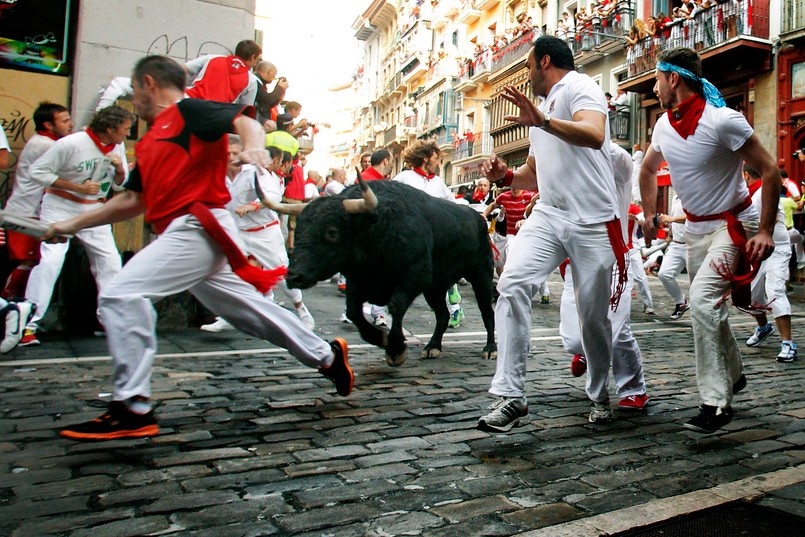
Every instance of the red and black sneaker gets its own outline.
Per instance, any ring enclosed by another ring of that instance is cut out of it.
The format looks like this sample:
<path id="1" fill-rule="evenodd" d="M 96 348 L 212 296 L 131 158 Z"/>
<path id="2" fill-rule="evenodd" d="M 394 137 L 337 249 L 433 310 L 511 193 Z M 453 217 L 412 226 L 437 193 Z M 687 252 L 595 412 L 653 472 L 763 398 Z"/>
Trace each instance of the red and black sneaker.
<path id="1" fill-rule="evenodd" d="M 158 435 L 159 429 L 152 410 L 145 414 L 138 414 L 131 411 L 121 401 L 114 401 L 109 404 L 108 410 L 101 416 L 88 422 L 78 424 L 62 429 L 59 433 L 61 437 L 77 440 L 99 441 L 117 439 L 148 437 Z"/>
<path id="2" fill-rule="evenodd" d="M 334 360 L 329 367 L 323 367 L 319 368 L 319 372 L 334 383 L 338 394 L 342 396 L 348 396 L 352 392 L 354 384 L 354 374 L 348 362 L 348 346 L 346 341 L 339 337 L 330 343 L 335 356 Z"/>
<path id="3" fill-rule="evenodd" d="M 578 377 L 583 375 L 587 369 L 587 364 L 586 357 L 581 354 L 577 354 L 572 357 L 571 363 L 571 372 L 574 377 Z"/>

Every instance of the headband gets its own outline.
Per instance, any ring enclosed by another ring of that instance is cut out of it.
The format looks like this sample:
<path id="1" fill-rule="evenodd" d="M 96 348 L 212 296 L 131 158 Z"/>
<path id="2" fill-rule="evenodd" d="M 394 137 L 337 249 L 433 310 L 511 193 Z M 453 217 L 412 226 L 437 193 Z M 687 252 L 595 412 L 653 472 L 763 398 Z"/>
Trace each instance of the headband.
<path id="1" fill-rule="evenodd" d="M 663 72 L 674 72 L 681 76 L 690 80 L 696 81 L 701 83 L 705 99 L 708 103 L 717 108 L 724 107 L 726 104 L 721 94 L 714 85 L 704 78 L 699 77 L 684 68 L 665 62 L 658 62 L 656 69 Z"/>

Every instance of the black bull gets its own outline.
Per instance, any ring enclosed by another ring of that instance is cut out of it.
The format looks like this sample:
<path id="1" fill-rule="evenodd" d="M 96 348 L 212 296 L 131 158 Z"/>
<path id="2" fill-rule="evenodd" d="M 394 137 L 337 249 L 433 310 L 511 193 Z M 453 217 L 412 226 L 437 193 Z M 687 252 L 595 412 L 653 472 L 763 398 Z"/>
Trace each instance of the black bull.
<path id="1" fill-rule="evenodd" d="M 437 318 L 432 337 L 422 352 L 422 358 L 435 358 L 441 355 L 443 335 L 448 326 L 449 314 L 445 298 L 449 288 L 461 278 L 471 282 L 487 334 L 482 356 L 492 360 L 498 354 L 494 336 L 493 288 L 493 259 L 486 221 L 471 208 L 433 197 L 417 189 L 392 181 L 372 181 L 371 188 L 377 199 L 375 208 L 366 212 L 345 211 L 344 199 L 352 200 L 346 205 L 359 203 L 364 195 L 359 184 L 345 189 L 341 195 L 313 200 L 298 216 L 294 248 L 290 258 L 287 282 L 290 287 L 306 289 L 338 272 L 347 278 L 346 312 L 366 342 L 386 349 L 386 360 L 390 365 L 399 366 L 406 360 L 407 348 L 402 331 L 404 315 L 416 297 L 422 293 Z M 367 321 L 361 308 L 364 302 L 389 307 L 393 324 L 388 335 Z"/>

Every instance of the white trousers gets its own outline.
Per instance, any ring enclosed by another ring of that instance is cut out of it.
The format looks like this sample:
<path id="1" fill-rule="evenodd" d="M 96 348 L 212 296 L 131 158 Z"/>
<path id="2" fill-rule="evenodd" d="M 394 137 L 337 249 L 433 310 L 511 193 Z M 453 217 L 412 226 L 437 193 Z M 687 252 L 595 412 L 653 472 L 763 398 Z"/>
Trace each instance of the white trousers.
<path id="1" fill-rule="evenodd" d="M 732 404 L 732 386 L 744 372 L 740 352 L 728 321 L 730 301 L 721 299 L 731 284 L 714 269 L 722 263 L 734 271 L 738 250 L 727 232 L 726 223 L 722 224 L 717 230 L 709 234 L 686 233 L 686 242 L 688 254 L 688 268 L 691 281 L 690 292 L 691 318 L 694 340 L 698 388 L 703 404 L 724 409 Z M 742 223 L 749 239 L 757 233 L 758 221 Z"/>
<path id="2" fill-rule="evenodd" d="M 641 294 L 644 308 L 653 308 L 653 300 L 649 285 L 648 278 L 644 269 L 640 248 L 636 246 L 629 250 L 630 261 L 629 262 L 629 278 L 638 288 Z"/>
<path id="3" fill-rule="evenodd" d="M 790 243 L 794 245 L 797 261 L 798 264 L 802 264 L 805 263 L 805 250 L 803 247 L 803 236 L 797 229 L 792 227 L 792 228 L 788 230 Z"/>
<path id="4" fill-rule="evenodd" d="M 279 224 L 254 232 L 240 232 L 240 236 L 246 247 L 247 252 L 267 269 L 274 269 L 282 266 L 287 267 L 289 262 L 284 238 Z M 287 282 L 283 279 L 277 286 L 293 304 L 301 303 L 303 298 L 301 290 L 287 287 Z"/>
<path id="5" fill-rule="evenodd" d="M 612 326 L 612 370 L 617 389 L 617 394 L 620 399 L 633 395 L 646 394 L 641 354 L 638 344 L 631 330 L 630 320 L 632 281 L 630 279 L 624 291 L 616 311 L 609 310 L 609 316 Z M 578 354 L 587 355 L 583 347 L 573 282 L 572 271 L 567 270 L 560 304 L 560 323 L 559 330 L 565 350 L 574 355 Z"/>
<path id="6" fill-rule="evenodd" d="M 773 317 L 777 318 L 782 316 L 791 315 L 791 305 L 786 293 L 786 283 L 789 279 L 789 264 L 791 256 L 791 244 L 786 241 L 782 243 L 775 243 L 775 248 L 771 256 L 762 262 L 758 273 L 751 284 L 753 304 L 766 304 L 770 302 Z"/>
<path id="7" fill-rule="evenodd" d="M 675 304 L 681 304 L 685 302 L 685 296 L 681 288 L 676 279 L 681 273 L 686 266 L 687 251 L 685 243 L 671 242 L 665 252 L 662 264 L 658 274 L 659 279 L 671 297 Z"/>
<path id="8" fill-rule="evenodd" d="M 152 304 L 165 297 L 188 290 L 206 307 L 244 332 L 289 350 L 292 355 L 305 365 L 316 368 L 331 364 L 333 355 L 330 345 L 305 327 L 297 316 L 264 297 L 252 286 L 233 273 L 221 249 L 207 234 L 193 215 L 176 218 L 162 235 L 132 258 L 119 273 L 99 294 L 99 313 L 107 332 L 107 342 L 113 359 L 115 400 L 126 400 L 135 396 L 150 397 L 150 378 L 157 347 L 156 329 L 157 317 Z M 213 209 L 213 214 L 232 237 L 237 235 L 235 224 L 229 212 L 223 209 Z"/>
<path id="9" fill-rule="evenodd" d="M 50 303 L 55 285 L 63 266 L 69 243 L 41 243 L 40 248 L 41 261 L 31 271 L 26 290 L 26 300 L 36 304 L 37 310 L 25 328 L 36 330 L 39 322 L 45 316 Z M 87 254 L 91 271 L 100 292 L 121 269 L 121 258 L 116 246 L 110 224 L 78 231 L 74 237 L 81 242 Z M 43 222 L 52 223 L 64 220 L 98 207 L 98 204 L 86 205 L 75 203 L 47 193 L 43 200 L 40 217 Z"/>
<path id="10" fill-rule="evenodd" d="M 587 395 L 594 402 L 608 401 L 608 374 L 610 366 L 612 331 L 608 315 L 612 269 L 615 257 L 604 224 L 583 225 L 558 218 L 548 217 L 540 211 L 535 211 L 520 229 L 515 242 L 510 248 L 506 267 L 498 283 L 499 296 L 495 311 L 495 321 L 498 337 L 498 351 L 496 372 L 491 384 L 490 393 L 497 396 L 520 397 L 524 395 L 527 359 L 529 354 L 532 298 L 551 272 L 569 257 L 575 281 L 580 283 L 575 289 L 583 344 L 588 358 Z"/>

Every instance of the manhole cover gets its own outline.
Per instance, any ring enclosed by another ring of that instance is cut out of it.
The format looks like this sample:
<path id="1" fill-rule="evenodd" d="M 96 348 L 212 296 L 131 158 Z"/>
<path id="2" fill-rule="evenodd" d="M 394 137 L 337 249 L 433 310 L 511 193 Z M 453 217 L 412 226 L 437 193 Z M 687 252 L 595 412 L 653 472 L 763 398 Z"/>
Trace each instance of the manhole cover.
<path id="1" fill-rule="evenodd" d="M 773 537 L 801 535 L 805 526 L 805 519 L 777 510 L 748 503 L 738 502 L 692 513 L 669 521 L 662 522 L 649 526 L 612 535 L 611 537 Z"/>

